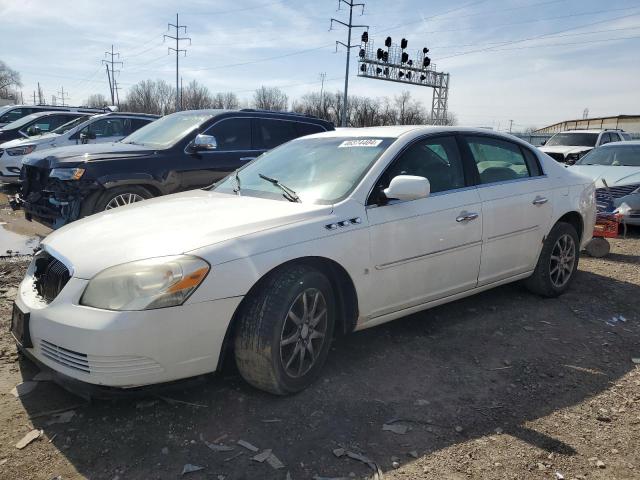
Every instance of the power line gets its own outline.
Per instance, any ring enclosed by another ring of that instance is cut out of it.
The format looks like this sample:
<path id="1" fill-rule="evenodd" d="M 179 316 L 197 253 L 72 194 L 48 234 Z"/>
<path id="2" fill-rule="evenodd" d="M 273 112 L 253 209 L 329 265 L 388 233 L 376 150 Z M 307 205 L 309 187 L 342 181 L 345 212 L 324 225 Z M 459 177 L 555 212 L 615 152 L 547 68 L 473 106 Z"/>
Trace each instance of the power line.
<path id="1" fill-rule="evenodd" d="M 176 24 L 168 23 L 168 31 L 173 27 L 175 28 L 175 36 L 164 35 L 163 39 L 169 38 L 175 40 L 176 44 L 175 48 L 171 47 L 168 47 L 168 52 L 175 51 L 176 57 L 176 111 L 181 110 L 182 105 L 182 101 L 180 93 L 179 76 L 179 53 L 183 52 L 186 57 L 186 49 L 180 49 L 180 41 L 188 40 L 191 46 L 191 37 L 180 37 L 180 29 L 184 29 L 184 33 L 186 34 L 187 25 L 179 25 L 179 14 L 176 12 Z"/>
<path id="2" fill-rule="evenodd" d="M 114 52 L 114 47 L 112 44 L 111 48 L 111 52 L 105 52 L 105 56 L 109 56 L 111 60 L 102 60 L 102 63 L 107 66 L 107 74 L 109 82 L 112 106 L 116 104 L 115 97 L 115 87 L 116 83 L 114 65 L 118 64 L 123 66 L 123 61 L 115 61 L 114 58 L 120 58 L 120 52 Z M 111 72 L 109 76 L 109 64 L 111 67 Z M 119 73 L 119 71 L 116 72 Z"/>
<path id="3" fill-rule="evenodd" d="M 345 80 L 342 119 L 342 127 L 346 127 L 347 114 L 348 110 L 348 87 L 349 73 L 350 53 L 352 48 L 360 47 L 358 44 L 351 45 L 352 28 L 364 28 L 368 31 L 369 27 L 366 25 L 353 25 L 353 7 L 361 7 L 362 15 L 364 12 L 365 3 L 356 3 L 352 0 L 338 0 L 338 11 L 342 3 L 343 3 L 349 7 L 349 21 L 346 23 L 334 18 L 330 18 L 330 32 L 332 29 L 334 22 L 347 27 L 348 31 L 347 43 L 346 44 L 340 41 L 336 41 L 336 53 L 339 45 L 345 46 L 347 52 L 346 59 Z"/>
<path id="4" fill-rule="evenodd" d="M 188 13 L 187 15 L 195 16 L 208 15 L 221 15 L 233 13 L 237 13 L 259 9 L 280 4 L 287 3 L 291 0 L 278 0 L 278 1 L 257 5 L 250 7 L 246 7 L 237 9 L 216 11 L 212 12 L 198 12 Z"/>
<path id="5" fill-rule="evenodd" d="M 56 98 L 60 98 L 62 103 L 61 105 L 64 106 L 66 106 L 65 101 L 65 96 L 68 96 L 68 92 L 66 92 L 65 93 L 64 88 L 62 85 L 61 90 L 62 91 L 58 91 L 58 95 L 59 93 L 60 97 L 56 97 Z"/>

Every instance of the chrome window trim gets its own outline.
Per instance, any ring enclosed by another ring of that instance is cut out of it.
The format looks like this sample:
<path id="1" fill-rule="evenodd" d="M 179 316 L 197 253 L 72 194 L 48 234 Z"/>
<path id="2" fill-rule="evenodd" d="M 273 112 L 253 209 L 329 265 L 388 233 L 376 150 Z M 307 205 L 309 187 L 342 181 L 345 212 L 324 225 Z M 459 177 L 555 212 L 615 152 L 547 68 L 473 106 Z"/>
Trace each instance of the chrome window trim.
<path id="1" fill-rule="evenodd" d="M 527 181 L 534 181 L 539 179 L 548 178 L 547 174 L 531 177 L 529 176 L 521 178 L 501 181 L 488 183 L 482 183 L 475 186 L 478 188 L 484 188 L 494 186 L 520 182 Z"/>

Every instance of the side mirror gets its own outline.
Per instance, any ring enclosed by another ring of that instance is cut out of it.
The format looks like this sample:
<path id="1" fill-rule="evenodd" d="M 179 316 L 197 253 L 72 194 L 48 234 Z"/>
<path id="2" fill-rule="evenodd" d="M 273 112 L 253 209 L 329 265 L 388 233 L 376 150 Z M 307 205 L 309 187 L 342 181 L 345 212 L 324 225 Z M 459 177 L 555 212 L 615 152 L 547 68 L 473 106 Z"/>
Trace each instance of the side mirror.
<path id="1" fill-rule="evenodd" d="M 215 137 L 211 135 L 198 134 L 195 138 L 192 147 L 194 151 L 209 151 L 217 149 L 217 142 Z"/>
<path id="2" fill-rule="evenodd" d="M 405 201 L 415 200 L 428 197 L 430 193 L 430 182 L 424 177 L 408 175 L 398 175 L 392 179 L 388 188 L 384 189 L 383 192 L 388 199 L 395 199 Z"/>
<path id="3" fill-rule="evenodd" d="M 86 144 L 89 140 L 93 140 L 97 138 L 95 132 L 89 131 L 85 132 L 80 133 L 80 137 L 81 143 Z"/>
<path id="4" fill-rule="evenodd" d="M 541 144 L 539 145 L 544 146 L 547 142 L 547 140 L 542 140 Z"/>
<path id="5" fill-rule="evenodd" d="M 39 135 L 42 133 L 40 128 L 36 126 L 32 126 L 27 129 L 27 135 L 32 136 Z"/>

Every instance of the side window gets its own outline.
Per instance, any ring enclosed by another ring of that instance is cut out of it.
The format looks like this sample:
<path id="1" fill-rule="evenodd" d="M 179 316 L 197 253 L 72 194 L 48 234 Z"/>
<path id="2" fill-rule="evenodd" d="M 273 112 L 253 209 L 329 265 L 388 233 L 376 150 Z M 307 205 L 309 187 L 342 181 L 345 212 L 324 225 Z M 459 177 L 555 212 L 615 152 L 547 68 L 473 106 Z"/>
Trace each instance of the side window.
<path id="1" fill-rule="evenodd" d="M 28 109 L 20 108 L 14 108 L 0 117 L 0 123 L 10 123 L 21 118 L 29 113 Z"/>
<path id="2" fill-rule="evenodd" d="M 42 132 L 48 132 L 54 129 L 70 120 L 70 118 L 66 116 L 60 115 L 49 115 L 35 121 L 35 122 L 27 128 L 36 127 Z"/>
<path id="3" fill-rule="evenodd" d="M 298 136 L 304 136 L 327 131 L 322 126 L 308 123 L 301 123 L 296 123 L 296 127 Z"/>
<path id="4" fill-rule="evenodd" d="M 229 118 L 221 121 L 211 127 L 206 133 L 215 137 L 217 142 L 217 150 L 222 151 L 247 150 L 251 150 L 251 119 L 247 118 Z"/>
<path id="5" fill-rule="evenodd" d="M 530 163 L 525 158 L 520 147 L 516 144 L 499 139 L 487 137 L 478 137 L 468 136 L 466 139 L 477 167 L 481 183 L 485 184 L 497 182 L 513 180 L 535 176 L 540 174 L 537 162 Z"/>
<path id="6" fill-rule="evenodd" d="M 66 115 L 54 115 L 50 117 L 49 118 L 49 122 L 50 126 L 48 131 L 50 131 L 72 120 L 77 117 L 75 117 Z"/>
<path id="7" fill-rule="evenodd" d="M 612 141 L 611 136 L 608 132 L 601 134 L 601 138 L 600 145 L 603 145 L 611 142 Z"/>
<path id="8" fill-rule="evenodd" d="M 456 140 L 452 135 L 446 137 L 426 138 L 412 144 L 393 161 L 381 177 L 373 191 L 376 195 L 382 190 L 387 187 L 393 178 L 399 175 L 413 175 L 427 178 L 430 183 L 430 192 L 435 193 L 465 187 L 465 181 L 463 167 Z"/>
<path id="9" fill-rule="evenodd" d="M 619 133 L 615 132 L 610 132 L 611 142 L 617 142 L 621 140 L 620 137 Z"/>
<path id="10" fill-rule="evenodd" d="M 126 133 L 128 134 L 136 131 L 142 127 L 150 123 L 150 120 L 138 119 L 130 119 L 130 130 Z"/>
<path id="11" fill-rule="evenodd" d="M 95 134 L 95 138 L 98 139 L 107 137 L 124 136 L 124 128 L 123 119 L 113 118 L 115 119 L 102 119 L 94 122 L 82 129 L 80 133 L 90 133 Z"/>
<path id="12" fill-rule="evenodd" d="M 259 138 L 261 138 L 263 149 L 271 149 L 297 137 L 298 137 L 294 122 L 278 120 L 264 119 L 259 119 Z"/>

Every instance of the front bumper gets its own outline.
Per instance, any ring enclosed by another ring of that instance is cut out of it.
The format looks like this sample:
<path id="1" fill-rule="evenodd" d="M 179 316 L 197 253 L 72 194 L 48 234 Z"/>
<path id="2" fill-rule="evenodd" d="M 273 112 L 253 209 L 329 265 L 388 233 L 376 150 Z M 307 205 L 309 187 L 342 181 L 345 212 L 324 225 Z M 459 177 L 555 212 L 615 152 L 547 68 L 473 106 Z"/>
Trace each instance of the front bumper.
<path id="1" fill-rule="evenodd" d="M 44 304 L 34 291 L 32 279 L 28 273 L 19 288 L 16 304 L 24 312 L 30 313 L 29 325 L 32 347 L 24 349 L 28 356 L 65 377 L 86 384 L 124 389 L 175 381 L 214 372 L 217 368 L 224 338 L 231 319 L 242 297 L 187 304 L 176 307 L 136 312 L 114 312 L 79 305 L 79 299 L 88 282 L 72 277 L 56 298 L 50 304 Z"/>

